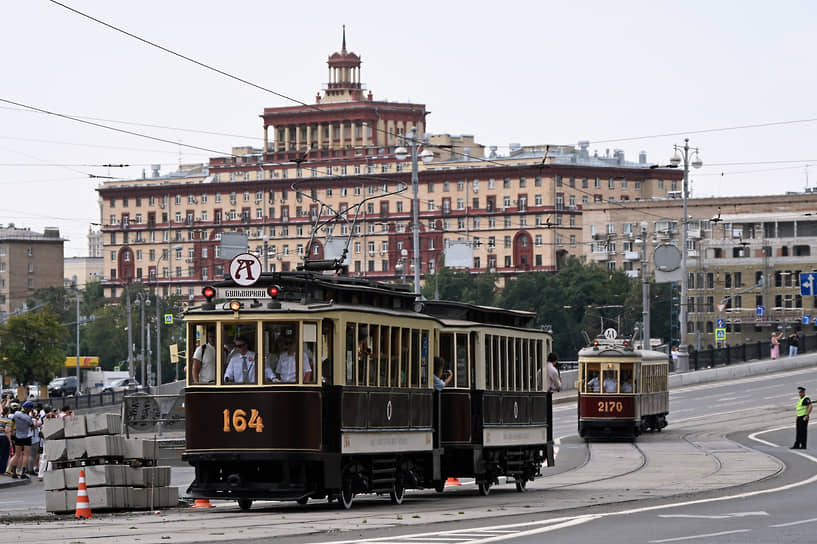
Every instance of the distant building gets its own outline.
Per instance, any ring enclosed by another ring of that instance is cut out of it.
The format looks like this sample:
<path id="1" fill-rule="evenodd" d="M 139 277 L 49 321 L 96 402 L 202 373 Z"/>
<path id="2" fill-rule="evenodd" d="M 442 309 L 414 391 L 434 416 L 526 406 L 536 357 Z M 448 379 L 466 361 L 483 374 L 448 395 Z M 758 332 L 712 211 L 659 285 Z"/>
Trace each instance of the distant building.
<path id="1" fill-rule="evenodd" d="M 419 144 L 434 155 L 432 163 L 418 165 L 419 264 L 422 281 L 445 263 L 445 250 L 454 243 L 460 250 L 457 266 L 473 274 L 496 273 L 501 281 L 532 271 L 556 271 L 569 255 L 583 256 L 583 207 L 593 202 L 624 201 L 661 197 L 679 189 L 681 171 L 653 167 L 642 153 L 637 162 L 626 160 L 622 151 L 591 152 L 587 141 L 574 145 L 513 145 L 505 155 L 490 147 L 489 153 L 469 135 L 427 134 L 425 104 L 377 101 L 360 80 L 361 57 L 347 50 L 344 38 L 341 50 L 328 57 L 329 81 L 314 104 L 267 108 L 261 114 L 264 137 L 263 148 L 235 147 L 229 157 L 213 157 L 205 168 L 183 168 L 175 173 L 104 184 L 100 189 L 107 296 L 117 296 L 125 282 L 138 281 L 193 299 L 199 297 L 203 285 L 223 276 L 225 263 L 218 250 L 222 231 L 243 231 L 249 235 L 249 250 L 260 257 L 267 271 L 293 271 L 306 257 L 319 259 L 337 256 L 328 238 L 345 241 L 351 236 L 347 261 L 350 274 L 382 280 L 411 282 L 413 274 L 413 197 L 410 160 L 400 160 L 395 152 L 412 133 L 429 141 Z M 332 229 L 321 229 L 311 238 L 316 221 L 330 222 Z"/>
<path id="2" fill-rule="evenodd" d="M 76 287 L 81 290 L 90 282 L 101 281 L 104 277 L 104 259 L 101 257 L 70 257 L 64 259 L 64 283 L 66 288 Z"/>
<path id="3" fill-rule="evenodd" d="M 102 231 L 97 227 L 89 226 L 88 237 L 88 256 L 94 258 L 102 258 L 104 249 Z"/>
<path id="4" fill-rule="evenodd" d="M 63 246 L 65 240 L 60 237 L 58 228 L 46 227 L 43 233 L 33 232 L 29 229 L 19 228 L 10 225 L 5 228 L 0 228 L 0 316 L 4 316 L 22 309 L 27 299 L 40 287 L 63 287 Z"/>

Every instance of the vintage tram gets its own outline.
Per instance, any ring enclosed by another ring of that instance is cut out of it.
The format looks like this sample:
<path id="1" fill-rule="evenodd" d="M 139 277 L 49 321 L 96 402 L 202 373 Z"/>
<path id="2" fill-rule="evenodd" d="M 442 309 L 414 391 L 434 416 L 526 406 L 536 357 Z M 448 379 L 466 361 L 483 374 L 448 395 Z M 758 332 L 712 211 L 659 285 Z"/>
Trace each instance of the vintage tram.
<path id="1" fill-rule="evenodd" d="M 578 362 L 578 429 L 580 437 L 635 437 L 646 431 L 661 431 L 667 424 L 666 417 L 669 411 L 668 373 L 669 362 L 666 354 L 654 351 L 633 349 L 629 341 L 616 338 L 616 334 L 608 332 L 607 336 L 596 339 L 591 345 L 580 350 Z"/>
<path id="2" fill-rule="evenodd" d="M 189 375 L 186 390 L 186 449 L 182 457 L 195 467 L 195 477 L 187 492 L 196 499 L 236 499 L 241 509 L 249 509 L 254 500 L 335 500 L 348 509 L 357 493 L 387 494 L 399 505 L 408 488 L 442 488 L 447 477 L 474 477 L 483 495 L 503 476 L 520 490 L 539 473 L 543 463 L 553 465 L 552 400 L 546 382 L 545 359 L 553 344 L 549 333 L 529 327 L 532 313 L 435 301 L 420 302 L 405 286 L 313 272 L 265 273 L 249 288 L 227 278 L 203 289 L 208 302 L 185 313 Z M 442 391 L 434 391 L 433 362 L 439 356 L 453 375 Z M 201 373 L 204 363 L 212 363 L 216 371 Z"/>

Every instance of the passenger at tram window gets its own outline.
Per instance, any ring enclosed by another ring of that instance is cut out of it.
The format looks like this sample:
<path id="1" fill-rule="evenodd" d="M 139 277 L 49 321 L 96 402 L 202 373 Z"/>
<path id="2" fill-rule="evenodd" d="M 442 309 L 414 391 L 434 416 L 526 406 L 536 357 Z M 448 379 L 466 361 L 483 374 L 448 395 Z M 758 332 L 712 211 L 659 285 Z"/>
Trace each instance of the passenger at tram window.
<path id="1" fill-rule="evenodd" d="M 322 325 L 321 331 L 322 337 L 322 350 L 324 358 L 321 363 L 322 365 L 322 370 L 321 379 L 323 383 L 332 383 L 333 369 L 332 359 L 334 330 L 333 321 L 325 320 Z"/>
<path id="2" fill-rule="evenodd" d="M 229 362 L 233 355 L 236 350 L 234 342 L 234 338 L 231 336 L 224 336 L 223 348 L 224 352 L 223 351 L 224 360 Z"/>
<path id="3" fill-rule="evenodd" d="M 633 393 L 632 372 L 628 370 L 623 370 L 621 376 L 621 393 Z"/>
<path id="4" fill-rule="evenodd" d="M 441 391 L 450 383 L 453 378 L 452 370 L 444 368 L 446 367 L 445 361 L 440 357 L 434 357 L 434 364 L 435 368 L 434 377 L 434 389 L 437 391 Z"/>
<path id="5" fill-rule="evenodd" d="M 249 344 L 247 338 L 239 337 L 234 340 L 235 348 L 232 356 L 229 361 L 224 378 L 224 383 L 234 383 L 238 384 L 247 383 L 256 383 L 256 354 L 249 349 Z"/>
<path id="6" fill-rule="evenodd" d="M 296 339 L 294 335 L 290 336 L 285 335 L 279 337 L 280 353 L 273 374 L 273 381 L 281 383 L 297 383 L 297 364 Z M 305 349 L 303 353 L 303 366 L 304 382 L 311 382 L 313 374 L 312 368 L 313 358 L 312 353 Z"/>
<path id="7" fill-rule="evenodd" d="M 603 392 L 608 393 L 613 393 L 618 392 L 618 386 L 615 371 L 608 371 L 604 373 L 603 386 Z"/>
<path id="8" fill-rule="evenodd" d="M 598 371 L 589 371 L 588 374 L 587 391 L 595 393 L 600 391 L 600 383 Z"/>

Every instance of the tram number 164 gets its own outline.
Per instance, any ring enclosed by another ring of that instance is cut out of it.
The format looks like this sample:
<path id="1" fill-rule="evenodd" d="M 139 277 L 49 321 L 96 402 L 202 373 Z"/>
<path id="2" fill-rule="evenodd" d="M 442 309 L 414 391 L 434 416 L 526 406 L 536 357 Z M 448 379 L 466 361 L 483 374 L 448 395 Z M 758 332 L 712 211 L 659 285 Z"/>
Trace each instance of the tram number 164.
<path id="1" fill-rule="evenodd" d="M 623 409 L 623 403 L 620 401 L 598 401 L 597 405 L 598 407 L 598 412 L 602 413 L 609 412 L 621 412 Z"/>
<path id="2" fill-rule="evenodd" d="M 223 432 L 243 432 L 248 429 L 253 429 L 257 432 L 262 432 L 264 427 L 263 423 L 263 419 L 259 414 L 257 409 L 250 409 L 249 419 L 247 419 L 248 414 L 245 410 L 237 409 L 231 412 L 228 408 L 223 411 Z"/>

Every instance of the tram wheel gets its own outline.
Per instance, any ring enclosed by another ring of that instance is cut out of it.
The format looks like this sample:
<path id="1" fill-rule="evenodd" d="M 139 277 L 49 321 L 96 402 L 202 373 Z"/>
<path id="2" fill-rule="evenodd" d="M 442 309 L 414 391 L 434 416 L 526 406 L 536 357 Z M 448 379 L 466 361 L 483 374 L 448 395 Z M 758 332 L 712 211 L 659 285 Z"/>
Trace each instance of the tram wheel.
<path id="1" fill-rule="evenodd" d="M 527 480 L 523 479 L 516 479 L 516 491 L 522 493 L 526 491 Z"/>
<path id="2" fill-rule="evenodd" d="M 482 496 L 488 496 L 490 492 L 491 484 L 489 481 L 478 482 L 478 486 L 479 494 Z"/>
<path id="3" fill-rule="evenodd" d="M 308 495 L 307 497 L 302 497 L 296 500 L 297 504 L 301 505 L 305 505 L 308 503 L 309 499 Z"/>
<path id="4" fill-rule="evenodd" d="M 251 509 L 252 503 L 253 501 L 250 499 L 238 499 L 237 501 L 239 508 L 243 511 L 248 511 Z"/>
<path id="5" fill-rule="evenodd" d="M 389 494 L 392 504 L 398 505 L 402 504 L 405 496 L 405 488 L 403 484 L 399 479 L 395 479 L 393 484 L 392 489 Z"/>
<path id="6" fill-rule="evenodd" d="M 351 480 L 347 480 L 343 482 L 340 495 L 339 496 L 339 501 L 343 508 L 347 510 L 351 508 L 354 500 L 354 494 Z"/>
<path id="7" fill-rule="evenodd" d="M 441 493 L 444 491 L 445 487 L 446 479 L 441 479 L 443 480 L 435 481 L 434 484 L 434 488 L 437 493 Z"/>

